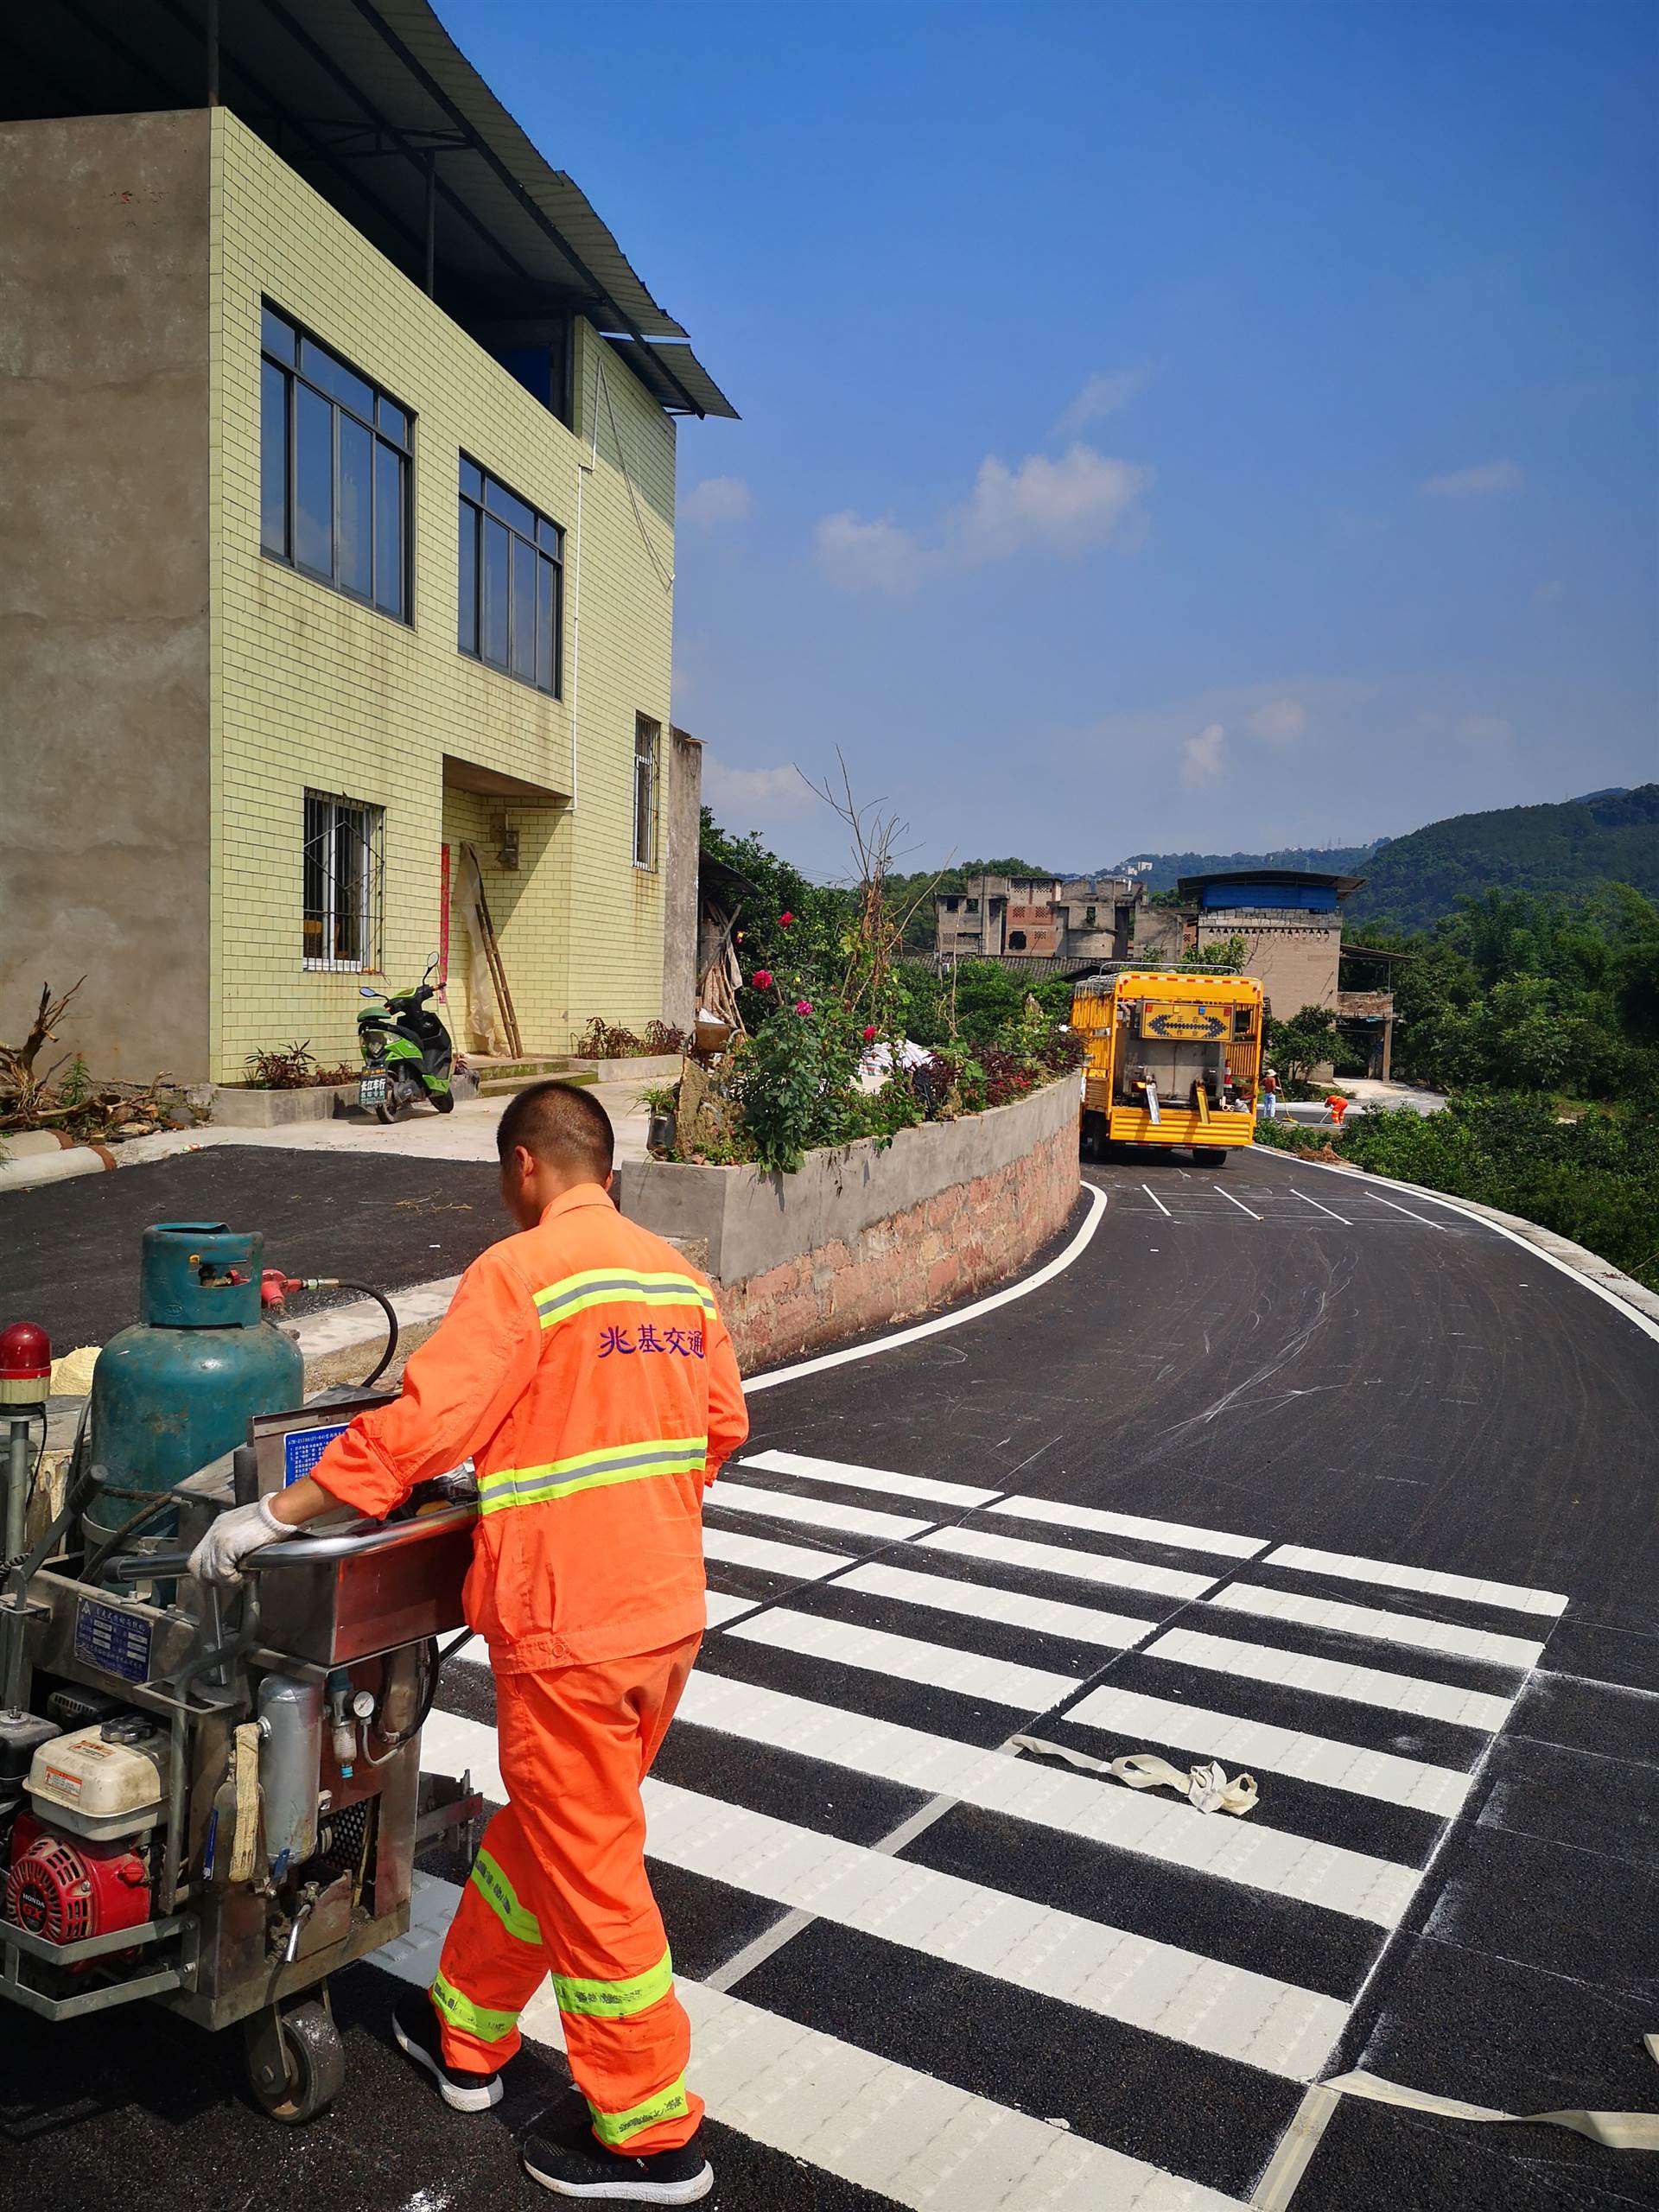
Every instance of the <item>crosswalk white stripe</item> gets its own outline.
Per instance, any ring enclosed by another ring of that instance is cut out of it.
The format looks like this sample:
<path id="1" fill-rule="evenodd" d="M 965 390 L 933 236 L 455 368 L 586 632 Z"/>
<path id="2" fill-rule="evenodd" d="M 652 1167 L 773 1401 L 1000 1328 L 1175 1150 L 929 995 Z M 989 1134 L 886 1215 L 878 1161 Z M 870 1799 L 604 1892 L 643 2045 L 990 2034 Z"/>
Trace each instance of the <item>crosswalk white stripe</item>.
<path id="1" fill-rule="evenodd" d="M 1185 1801 L 1163 1800 L 1056 1769 L 769 1689 L 693 1671 L 679 1710 L 685 1722 L 890 1781 L 931 1796 L 945 1795 L 981 1808 L 1236 1883 L 1305 1901 L 1387 1928 L 1396 1924 L 1416 1885 L 1417 1873 L 1404 1866 L 1260 1825 L 1195 1817 Z"/>
<path id="2" fill-rule="evenodd" d="M 819 1550 L 705 1525 L 702 1534 L 702 1546 L 705 1560 L 786 1575 L 797 1580 L 822 1579 L 853 1564 L 853 1555 Z"/>
<path id="3" fill-rule="evenodd" d="M 1001 1499 L 987 1510 L 1000 1516 L 1036 1520 L 1087 1531 L 1128 1536 L 1144 1541 L 1241 1558 L 1250 1558 L 1265 1549 L 1270 1541 L 1025 1495 L 1015 1495 Z"/>
<path id="4" fill-rule="evenodd" d="M 763 1601 L 751 1598 L 742 1598 L 709 1589 L 705 1592 L 708 1626 L 711 1629 L 717 1629 L 753 1611 Z"/>
<path id="5" fill-rule="evenodd" d="M 1294 1777 L 1445 1817 L 1456 1815 L 1466 1795 L 1471 1777 L 1457 1770 L 1207 1709 L 1107 1686 L 1092 1692 L 1066 1714 L 1065 1719 L 1118 1734 L 1130 1751 L 1151 1743 L 1166 1745 L 1224 1764 Z"/>
<path id="6" fill-rule="evenodd" d="M 985 1699 L 1030 1714 L 1043 1713 L 1074 1693 L 1080 1685 L 1077 1678 L 847 1622 L 774 1606 L 730 1628 L 733 1637 L 808 1656 L 880 1673 L 926 1687 Z"/>
<path id="7" fill-rule="evenodd" d="M 1497 1733 L 1503 1726 L 1513 1700 L 1440 1681 L 1402 1675 L 1185 1629 L 1170 1630 L 1145 1649 L 1145 1656 L 1224 1673 L 1255 1681 Z"/>
<path id="8" fill-rule="evenodd" d="M 1347 2004 L 1212 1959 L 669 1784 L 647 1783 L 648 1853 L 682 1870 L 729 1883 L 736 1868 L 746 1891 L 867 1935 L 1287 2078 L 1306 2081 L 1318 2071 L 1348 2018 Z"/>
<path id="9" fill-rule="evenodd" d="M 936 2212 L 946 2202 L 957 2212 L 1097 2212 L 1108 2203 L 1122 2212 L 1244 2212 L 1237 2201 L 1110 2149 L 693 1981 L 678 1979 L 676 1989 L 692 2021 L 694 2084 L 717 2120 L 755 2141 L 917 2212 Z M 460 1893 L 456 1885 L 416 1873 L 409 1934 L 372 1954 L 375 1963 L 415 1986 L 429 1983 Z M 550 1984 L 544 1983 L 521 2015 L 520 2031 L 533 2044 L 563 2049 L 563 2026 Z"/>
<path id="10" fill-rule="evenodd" d="M 776 1518 L 890 1540 L 908 1539 L 931 1526 L 932 1522 L 844 1504 L 838 1501 L 785 1494 L 752 1488 L 721 1478 L 705 1497 L 705 1511 L 715 1509 Z"/>
<path id="11" fill-rule="evenodd" d="M 1293 1545 L 1278 1547 L 1262 1564 L 1463 1599 L 1497 1608 L 1558 1618 L 1570 1601 L 1566 1595 L 1503 1582 Z"/>
<path id="12" fill-rule="evenodd" d="M 1198 1598 L 1215 1586 L 1215 1579 L 1077 1548 L 1053 1546 L 974 1529 L 949 1527 L 922 1538 L 920 1547 L 1090 1582 L 1135 1589 L 1180 1599 Z"/>
<path id="13" fill-rule="evenodd" d="M 793 1475 L 828 1484 L 930 1502 L 970 1508 L 985 1504 L 1001 1494 L 998 1491 L 927 1478 L 919 1478 L 779 1450 L 770 1450 L 740 1461 L 742 1467 Z"/>
<path id="14" fill-rule="evenodd" d="M 992 1621 L 1111 1649 L 1130 1649 L 1156 1631 L 1156 1621 L 1109 1612 L 1056 1599 L 1032 1597 L 1021 1592 L 920 1572 L 878 1560 L 861 1565 L 842 1578 L 839 1586 L 970 1618 Z"/>
<path id="15" fill-rule="evenodd" d="M 1236 1583 L 1217 1592 L 1207 1602 L 1213 1606 L 1402 1644 L 1422 1650 L 1464 1657 L 1524 1671 L 1535 1664 L 1544 1648 L 1542 1643 L 1363 1605 Z"/>

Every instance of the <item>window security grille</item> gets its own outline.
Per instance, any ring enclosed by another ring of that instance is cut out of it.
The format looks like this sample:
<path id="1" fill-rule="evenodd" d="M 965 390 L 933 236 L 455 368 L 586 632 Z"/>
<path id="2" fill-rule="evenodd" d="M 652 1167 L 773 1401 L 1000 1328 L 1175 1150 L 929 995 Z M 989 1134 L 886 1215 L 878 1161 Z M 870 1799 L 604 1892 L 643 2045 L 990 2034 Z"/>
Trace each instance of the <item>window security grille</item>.
<path id="1" fill-rule="evenodd" d="M 383 880 L 384 810 L 377 806 L 307 791 L 304 804 L 302 954 L 306 969 L 338 971 L 378 970 L 380 967 L 380 925 Z"/>

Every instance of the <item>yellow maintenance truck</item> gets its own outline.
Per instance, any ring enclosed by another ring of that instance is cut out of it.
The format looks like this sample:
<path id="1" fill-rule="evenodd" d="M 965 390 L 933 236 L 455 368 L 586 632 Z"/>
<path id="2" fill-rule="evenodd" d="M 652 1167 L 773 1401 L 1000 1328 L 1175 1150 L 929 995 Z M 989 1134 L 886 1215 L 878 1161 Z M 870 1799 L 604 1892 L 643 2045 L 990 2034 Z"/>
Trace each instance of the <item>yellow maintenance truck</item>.
<path id="1" fill-rule="evenodd" d="M 1263 997 L 1260 982 L 1239 976 L 1144 969 L 1085 978 L 1074 991 L 1071 1022 L 1084 1046 L 1080 1146 L 1086 1158 L 1103 1159 L 1109 1147 L 1192 1147 L 1196 1160 L 1212 1166 L 1224 1165 L 1230 1149 L 1252 1143 L 1262 1040 Z"/>

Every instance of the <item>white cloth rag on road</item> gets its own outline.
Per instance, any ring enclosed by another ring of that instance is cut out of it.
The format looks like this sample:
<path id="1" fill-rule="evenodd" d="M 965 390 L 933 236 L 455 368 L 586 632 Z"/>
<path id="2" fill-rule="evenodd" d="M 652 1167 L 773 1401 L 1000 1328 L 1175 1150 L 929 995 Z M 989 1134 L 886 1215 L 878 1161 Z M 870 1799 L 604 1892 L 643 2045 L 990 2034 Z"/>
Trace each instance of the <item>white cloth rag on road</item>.
<path id="1" fill-rule="evenodd" d="M 1220 1811 L 1239 1816 L 1249 1814 L 1258 1802 L 1258 1786 L 1254 1777 L 1243 1773 L 1230 1781 L 1217 1761 L 1198 1764 L 1185 1772 L 1155 1754 L 1141 1751 L 1106 1761 L 1057 1744 L 1024 1735 L 1010 1738 L 1008 1748 L 1058 1758 L 1085 1770 L 1109 1775 L 1135 1789 L 1169 1787 L 1184 1795 L 1200 1813 Z"/>

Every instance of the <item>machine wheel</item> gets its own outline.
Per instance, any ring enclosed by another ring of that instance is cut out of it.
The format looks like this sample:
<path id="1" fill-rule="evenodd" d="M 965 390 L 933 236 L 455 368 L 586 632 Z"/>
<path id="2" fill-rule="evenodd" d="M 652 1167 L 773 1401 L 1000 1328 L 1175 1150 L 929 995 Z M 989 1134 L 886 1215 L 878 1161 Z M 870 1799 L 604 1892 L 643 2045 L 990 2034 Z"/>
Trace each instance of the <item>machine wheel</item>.
<path id="1" fill-rule="evenodd" d="M 432 1104 L 439 1114 L 447 1115 L 454 1110 L 454 1100 L 453 1090 L 429 1094 Z"/>
<path id="2" fill-rule="evenodd" d="M 1195 1164 L 1214 1168 L 1224 1167 L 1230 1157 L 1230 1149 L 1225 1147 L 1195 1147 L 1193 1154 Z"/>
<path id="3" fill-rule="evenodd" d="M 282 2014 L 278 2026 L 287 2078 L 279 2089 L 263 2082 L 257 2068 L 252 2072 L 253 2094 L 268 2117 L 285 2124 L 299 2126 L 316 2117 L 331 2104 L 345 2083 L 345 2056 L 342 2040 L 325 2003 L 314 1998 Z"/>

